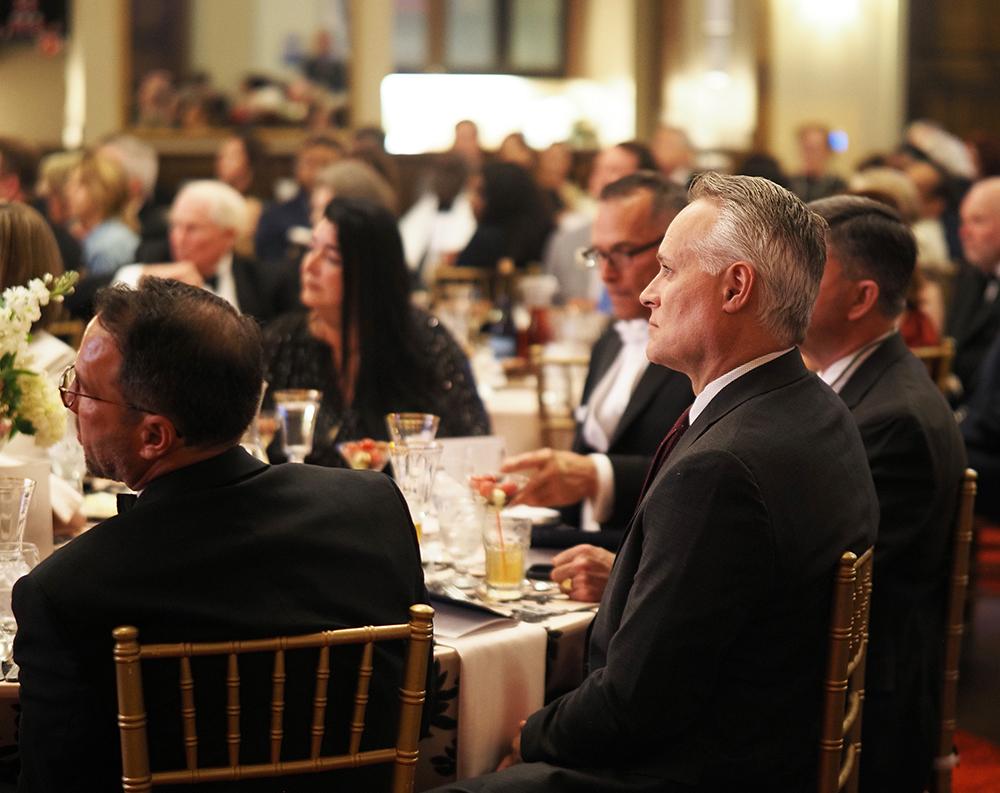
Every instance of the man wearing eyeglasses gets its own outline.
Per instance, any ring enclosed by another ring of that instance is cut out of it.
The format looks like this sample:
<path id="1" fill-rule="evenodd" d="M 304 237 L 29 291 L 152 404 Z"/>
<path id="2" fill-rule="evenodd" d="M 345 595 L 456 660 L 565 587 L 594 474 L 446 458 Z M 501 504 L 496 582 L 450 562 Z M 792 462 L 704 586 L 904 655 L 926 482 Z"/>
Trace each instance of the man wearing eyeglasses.
<path id="1" fill-rule="evenodd" d="M 517 500 L 526 504 L 567 507 L 563 520 L 567 525 L 583 529 L 581 534 L 561 532 L 546 539 L 559 546 L 583 540 L 614 548 L 637 502 L 639 491 L 657 443 L 694 398 L 687 376 L 649 362 L 646 353 L 649 311 L 639 301 L 639 294 L 657 273 L 657 248 L 671 220 L 687 204 L 685 191 L 655 172 L 639 171 L 607 185 L 602 191 L 592 233 L 592 246 L 581 254 L 589 266 L 597 268 L 608 294 L 616 320 L 594 344 L 572 451 L 540 450 L 512 457 L 504 466 L 505 471 L 529 471 L 533 474 Z"/>
<path id="2" fill-rule="evenodd" d="M 64 373 L 60 387 L 63 402 L 74 414 L 89 471 L 140 491 L 132 503 L 120 498 L 119 512 L 63 547 L 15 584 L 12 603 L 18 626 L 13 655 L 20 668 L 20 791 L 121 791 L 121 772 L 111 633 L 119 625 L 135 625 L 141 642 L 220 641 L 303 634 L 332 628 L 406 622 L 410 605 L 426 599 L 415 534 L 403 498 L 386 476 L 304 465 L 269 466 L 246 453 L 238 444 L 257 407 L 262 384 L 261 335 L 255 321 L 210 292 L 174 281 L 145 278 L 137 290 L 117 288 L 98 294 L 97 315 L 87 328 L 76 363 Z M 183 768 L 176 667 L 152 664 L 143 669 L 152 768 Z M 403 650 L 376 651 L 364 737 L 390 744 L 396 733 L 392 720 Z M 214 686 L 195 661 L 200 763 L 226 765 L 224 686 Z M 268 685 L 246 685 L 241 691 L 242 758 L 248 762 L 266 761 L 271 704 Z M 286 723 L 305 725 L 313 703 L 316 656 L 287 653 Z M 344 713 L 355 696 L 356 660 L 333 654 L 328 714 Z M 339 788 L 322 775 L 307 775 L 282 787 L 290 791 L 388 789 L 388 777 L 359 768 L 360 777 Z M 274 662 L 270 655 L 241 656 L 239 674 L 246 681 L 267 681 Z M 308 757 L 308 736 L 288 731 L 282 759 Z M 244 782 L 239 790 L 273 789 Z"/>

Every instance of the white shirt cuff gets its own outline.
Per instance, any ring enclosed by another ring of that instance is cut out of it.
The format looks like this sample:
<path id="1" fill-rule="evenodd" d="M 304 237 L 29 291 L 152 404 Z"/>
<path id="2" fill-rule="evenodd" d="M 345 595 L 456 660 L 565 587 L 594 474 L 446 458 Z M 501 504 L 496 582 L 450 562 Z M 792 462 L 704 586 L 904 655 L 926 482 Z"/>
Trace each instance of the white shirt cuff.
<path id="1" fill-rule="evenodd" d="M 145 268 L 143 264 L 130 264 L 122 267 L 117 270 L 114 277 L 114 283 L 121 283 L 133 288 L 136 288 Z"/>
<path id="2" fill-rule="evenodd" d="M 591 513 L 593 520 L 602 523 L 610 519 L 614 508 L 614 469 L 607 455 L 596 453 L 588 455 L 595 465 L 597 476 L 597 490 L 595 495 L 592 499 L 588 499 L 591 507 Z"/>

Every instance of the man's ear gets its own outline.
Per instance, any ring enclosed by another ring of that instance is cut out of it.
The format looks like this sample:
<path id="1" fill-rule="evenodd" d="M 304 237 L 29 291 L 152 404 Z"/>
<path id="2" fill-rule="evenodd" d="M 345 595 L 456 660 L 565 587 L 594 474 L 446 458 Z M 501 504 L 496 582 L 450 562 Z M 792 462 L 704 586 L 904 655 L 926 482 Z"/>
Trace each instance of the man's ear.
<path id="1" fill-rule="evenodd" d="M 168 418 L 158 414 L 146 414 L 141 421 L 138 430 L 140 443 L 139 454 L 144 460 L 154 461 L 166 455 L 180 443 L 180 436 L 173 424 Z"/>
<path id="2" fill-rule="evenodd" d="M 876 307 L 880 294 L 879 286 L 874 280 L 864 279 L 853 283 L 853 298 L 848 310 L 847 318 L 853 322 L 866 316 Z"/>
<path id="3" fill-rule="evenodd" d="M 753 294 L 756 276 L 753 268 L 747 261 L 736 261 L 729 265 L 722 275 L 723 304 L 721 309 L 726 313 L 736 313 L 746 308 Z"/>

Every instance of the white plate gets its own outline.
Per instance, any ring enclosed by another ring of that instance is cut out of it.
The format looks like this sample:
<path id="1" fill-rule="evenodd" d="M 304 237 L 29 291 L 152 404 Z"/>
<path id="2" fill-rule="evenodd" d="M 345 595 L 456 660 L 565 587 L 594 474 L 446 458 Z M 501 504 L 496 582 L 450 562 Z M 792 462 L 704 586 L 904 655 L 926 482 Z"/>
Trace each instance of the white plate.
<path id="1" fill-rule="evenodd" d="M 545 525 L 558 522 L 561 518 L 561 513 L 557 510 L 550 508 L 540 507 L 520 504 L 505 509 L 501 512 L 505 516 L 529 519 L 533 525 Z"/>

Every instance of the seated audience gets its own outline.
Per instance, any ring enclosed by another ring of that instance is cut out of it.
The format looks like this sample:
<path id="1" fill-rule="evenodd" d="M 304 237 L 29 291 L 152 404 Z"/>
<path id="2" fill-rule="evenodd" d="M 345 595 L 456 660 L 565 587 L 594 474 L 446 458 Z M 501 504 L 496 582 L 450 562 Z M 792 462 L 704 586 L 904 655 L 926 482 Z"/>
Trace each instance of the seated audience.
<path id="1" fill-rule="evenodd" d="M 656 162 L 656 166 L 668 179 L 685 188 L 689 186 L 694 174 L 693 170 L 696 152 L 686 132 L 678 127 L 660 124 L 655 131 L 650 143 L 650 149 Z"/>
<path id="2" fill-rule="evenodd" d="M 591 268 L 582 267 L 578 259 L 578 252 L 591 244 L 591 229 L 594 207 L 586 207 L 580 212 L 562 217 L 558 228 L 549 239 L 544 255 L 544 270 L 555 275 L 559 282 L 559 298 L 563 301 L 584 301 L 597 305 L 603 291 L 598 274 Z M 594 158 L 587 186 L 588 196 L 596 202 L 605 186 L 618 179 L 639 170 L 656 170 L 656 163 L 650 150 L 643 144 L 633 141 L 627 141 L 600 151 Z"/>
<path id="3" fill-rule="evenodd" d="M 95 152 L 86 156 L 70 174 L 66 190 L 69 214 L 76 236 L 81 240 L 83 268 L 88 276 L 100 276 L 112 273 L 120 267 L 134 260 L 141 237 L 135 232 L 136 222 L 129 214 L 130 197 L 126 172 L 117 161 Z"/>
<path id="4" fill-rule="evenodd" d="M 440 416 L 440 436 L 462 436 L 488 433 L 489 423 L 465 355 L 437 319 L 410 306 L 408 274 L 394 217 L 383 208 L 361 200 L 334 198 L 313 232 L 313 246 L 301 264 L 301 300 L 306 309 L 274 320 L 266 329 L 265 348 L 269 404 L 276 389 L 313 388 L 323 392 L 309 462 L 331 466 L 344 465 L 335 446 L 336 437 L 349 440 L 367 437 L 386 439 L 385 413 L 396 411 L 428 412 Z"/>
<path id="5" fill-rule="evenodd" d="M 299 306 L 297 272 L 293 263 L 269 264 L 236 254 L 234 248 L 245 222 L 245 202 L 236 190 L 218 181 L 198 180 L 187 184 L 177 195 L 170 212 L 169 246 L 151 247 L 146 252 L 152 263 L 132 265 L 120 269 L 114 276 L 115 280 L 135 286 L 143 274 L 174 279 L 205 288 L 220 296 L 239 310 L 263 322 Z M 81 290 L 93 293 L 101 282 L 80 285 Z"/>
<path id="6" fill-rule="evenodd" d="M 830 130 L 824 125 L 817 123 L 809 123 L 801 126 L 797 132 L 797 138 L 801 163 L 801 171 L 791 176 L 789 181 L 790 189 L 806 202 L 843 192 L 847 187 L 843 179 L 827 170 L 834 153 L 829 143 Z"/>
<path id="7" fill-rule="evenodd" d="M 517 164 L 529 172 L 534 172 L 537 164 L 538 154 L 527 142 L 522 132 L 513 132 L 505 136 L 497 150 L 496 155 L 499 161 Z"/>
<path id="8" fill-rule="evenodd" d="M 407 264 L 411 271 L 421 274 L 426 281 L 432 278 L 437 267 L 442 264 L 453 265 L 460 251 L 464 249 L 475 232 L 476 221 L 468 188 L 469 171 L 465 161 L 452 151 L 436 156 L 429 187 L 400 219 L 399 228 L 403 243 Z"/>
<path id="9" fill-rule="evenodd" d="M 157 201 L 156 191 L 159 162 L 157 151 L 151 144 L 132 135 L 118 134 L 105 139 L 98 149 L 99 153 L 118 161 L 126 171 L 129 187 L 129 204 L 128 215 L 137 219 L 142 240 L 139 255 L 141 259 L 143 246 L 162 244 L 166 239 L 168 231 L 167 200 L 162 203 Z"/>
<path id="10" fill-rule="evenodd" d="M 929 786 L 938 728 L 944 628 L 957 489 L 966 464 L 962 440 L 948 404 L 920 361 L 908 351 L 895 325 L 904 311 L 908 281 L 915 268 L 917 247 L 913 235 L 900 216 L 880 203 L 860 197 L 839 196 L 811 203 L 810 207 L 828 222 L 826 267 L 812 318 L 801 350 L 823 381 L 840 394 L 859 427 L 876 489 L 880 512 L 874 564 L 876 580 L 872 593 L 861 758 L 861 790 L 870 793 L 921 793 Z"/>
<path id="11" fill-rule="evenodd" d="M 639 302 L 639 294 L 658 272 L 657 250 L 666 228 L 687 202 L 684 190 L 653 171 L 640 171 L 608 184 L 602 191 L 592 231 L 592 244 L 586 255 L 594 258 L 609 296 L 616 321 L 594 345 L 582 398 L 582 406 L 571 451 L 544 449 L 507 459 L 503 470 L 531 472 L 531 477 L 517 499 L 523 503 L 548 506 L 568 506 L 563 521 L 586 532 L 602 530 L 593 540 L 615 549 L 635 509 L 642 484 L 659 440 L 693 399 L 688 378 L 679 372 L 649 363 L 645 353 L 649 337 L 649 310 Z M 566 532 L 564 543 L 580 536 Z M 558 534 L 548 541 L 561 542 Z"/>
<path id="12" fill-rule="evenodd" d="M 458 255 L 457 265 L 494 269 L 501 258 L 512 258 L 519 269 L 541 260 L 543 247 L 552 229 L 553 221 L 541 192 L 530 173 L 519 165 L 505 162 L 492 162 L 483 167 L 478 190 L 473 199 L 473 206 L 478 222 L 476 230 L 468 244 Z"/>
<path id="13" fill-rule="evenodd" d="M 300 147 L 295 159 L 295 179 L 298 185 L 298 192 L 291 199 L 268 207 L 260 216 L 254 241 L 254 249 L 258 258 L 266 262 L 284 262 L 290 243 L 295 242 L 289 235 L 304 228 L 306 237 L 310 226 L 310 195 L 315 186 L 316 177 L 322 169 L 342 158 L 344 153 L 342 145 L 333 138 L 318 135 L 307 138 Z"/>
<path id="14" fill-rule="evenodd" d="M 994 522 L 1000 522 L 1000 335 L 997 335 L 981 366 L 980 385 L 972 396 L 957 412 L 961 419 L 960 429 L 965 442 L 970 464 L 979 474 L 977 495 L 975 505 L 976 513 Z"/>
<path id="15" fill-rule="evenodd" d="M 454 140 L 451 152 L 462 158 L 471 172 L 476 173 L 481 168 L 484 158 L 484 154 L 480 144 L 478 126 L 473 120 L 465 119 L 455 123 L 454 134 Z"/>
<path id="16" fill-rule="evenodd" d="M 325 208 L 334 197 L 362 199 L 379 205 L 395 215 L 397 210 L 397 200 L 395 192 L 385 178 L 371 166 L 362 160 L 351 158 L 333 163 L 322 170 L 317 176 L 310 200 L 312 225 L 315 226 L 322 219 Z"/>
<path id="17" fill-rule="evenodd" d="M 665 438 L 629 526 L 594 623 L 589 646 L 589 673 L 581 685 L 528 717 L 498 773 L 440 788 L 455 791 L 800 791 L 815 787 L 833 572 L 845 548 L 860 553 L 874 541 L 879 511 L 859 434 L 844 403 L 805 369 L 795 345 L 803 338 L 824 267 L 824 222 L 791 194 L 765 179 L 704 174 L 693 183 L 690 204 L 672 221 L 659 248 L 660 269 L 640 298 L 650 310 L 649 360 L 688 374 L 696 396 L 691 408 Z"/>
<path id="18" fill-rule="evenodd" d="M 560 217 L 563 213 L 576 211 L 583 196 L 582 189 L 572 180 L 573 162 L 573 150 L 567 142 L 556 142 L 539 152 L 535 178 L 550 204 L 550 210 L 554 217 Z"/>
<path id="19" fill-rule="evenodd" d="M 16 139 L 0 137 L 0 200 L 30 203 L 44 217 L 55 237 L 63 264 L 66 269 L 78 270 L 81 266 L 82 252 L 80 242 L 68 231 L 67 224 L 69 219 L 65 196 L 65 186 L 69 174 L 80 161 L 81 154 L 60 153 L 46 157 L 44 163 L 58 157 L 60 161 L 58 169 L 44 166 L 39 171 L 37 155 L 33 148 Z M 53 187 L 48 189 L 46 182 L 52 183 Z M 33 199 L 32 190 L 37 192 Z"/>
<path id="20" fill-rule="evenodd" d="M 965 260 L 956 276 L 945 333 L 955 339 L 956 351 L 953 368 L 965 400 L 971 399 L 977 387 L 981 362 L 1000 329 L 1000 302 L 997 298 L 1000 291 L 1000 177 L 991 177 L 975 184 L 966 195 L 961 208 L 961 240 Z"/>
<path id="21" fill-rule="evenodd" d="M 250 457 L 237 443 L 256 412 L 262 381 L 260 336 L 256 324 L 210 293 L 176 282 L 145 278 L 139 289 L 113 288 L 102 293 L 62 397 L 76 417 L 89 471 L 122 482 L 141 493 L 118 512 L 48 558 L 15 585 L 12 602 L 18 625 L 14 656 L 20 667 L 20 789 L 43 791 L 120 791 L 121 771 L 111 633 L 119 625 L 135 625 L 143 642 L 217 641 L 314 632 L 323 629 L 405 621 L 409 605 L 426 599 L 415 535 L 400 494 L 387 477 L 306 466 L 269 466 Z M 184 766 L 176 666 L 151 664 L 143 670 L 153 769 Z M 244 760 L 267 763 L 270 714 L 270 657 L 241 659 Z M 402 654 L 382 648 L 376 652 L 365 739 L 393 741 L 396 727 L 387 716 L 397 695 Z M 197 690 L 201 763 L 226 764 L 224 668 L 206 665 L 201 672 L 217 675 L 218 684 Z M 306 725 L 314 689 L 315 655 L 287 653 L 286 720 Z M 323 775 L 291 778 L 281 786 L 290 791 L 385 789 L 389 783 L 384 771 L 359 770 L 324 779 Z M 345 665 L 356 659 L 333 654 L 329 716 L 342 715 L 353 700 L 356 674 Z M 308 731 L 287 730 L 283 759 L 308 758 Z M 243 781 L 239 790 L 274 790 L 274 786 Z"/>
<path id="22" fill-rule="evenodd" d="M 254 256 L 253 240 L 263 207 L 261 200 L 256 195 L 256 168 L 263 158 L 263 150 L 256 138 L 248 132 L 239 132 L 230 135 L 222 143 L 216 153 L 214 169 L 216 179 L 236 189 L 244 197 L 246 209 L 246 223 L 234 249 L 241 255 Z"/>

